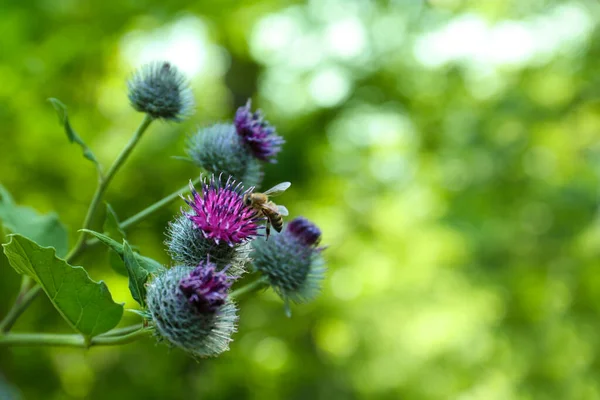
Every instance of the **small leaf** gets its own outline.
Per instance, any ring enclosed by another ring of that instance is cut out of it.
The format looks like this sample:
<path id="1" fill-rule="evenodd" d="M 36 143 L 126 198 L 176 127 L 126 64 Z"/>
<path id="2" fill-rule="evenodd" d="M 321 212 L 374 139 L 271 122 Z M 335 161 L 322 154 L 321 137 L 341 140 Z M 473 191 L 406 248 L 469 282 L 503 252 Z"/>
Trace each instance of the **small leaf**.
<path id="1" fill-rule="evenodd" d="M 124 310 L 135 314 L 136 314 L 140 316 L 146 320 L 151 320 L 152 318 L 152 314 L 147 310 L 128 309 Z"/>
<path id="2" fill-rule="evenodd" d="M 106 214 L 103 229 L 105 234 L 117 241 L 121 241 L 126 238 L 125 232 L 121 229 L 119 220 L 113 208 L 107 202 L 106 207 Z M 109 248 L 108 250 L 109 263 L 114 271 L 124 276 L 128 276 L 127 270 L 121 257 L 113 249 Z"/>
<path id="3" fill-rule="evenodd" d="M 142 267 L 142 266 L 129 245 L 126 240 L 123 240 L 124 263 L 129 277 L 129 288 L 133 298 L 143 307 L 145 308 L 146 304 L 145 303 L 146 293 L 145 284 L 147 281 L 150 273 Z"/>
<path id="4" fill-rule="evenodd" d="M 94 163 L 99 173 L 101 173 L 101 167 L 99 163 L 92 152 L 87 146 L 81 138 L 73 129 L 69 121 L 68 116 L 67 109 L 65 105 L 59 100 L 55 98 L 49 98 L 48 100 L 56 110 L 59 120 L 59 122 L 64 128 L 68 138 L 71 143 L 76 143 L 82 148 L 84 157 Z"/>
<path id="5" fill-rule="evenodd" d="M 19 234 L 29 238 L 42 246 L 50 246 L 55 248 L 57 255 L 62 256 L 66 255 L 68 248 L 68 235 L 66 229 L 55 213 L 50 213 L 43 216 L 33 209 L 29 207 L 15 205 L 12 198 L 6 189 L 0 184 L 0 219 L 2 222 L 3 228 L 6 232 Z"/>
<path id="6" fill-rule="evenodd" d="M 110 330 L 118 324 L 123 314 L 123 305 L 115 303 L 105 283 L 92 281 L 85 269 L 79 266 L 72 266 L 56 256 L 53 248 L 39 246 L 36 242 L 15 233 L 8 244 L 3 244 L 4 252 L 8 259 L 10 264 L 17 272 L 29 276 L 39 284 L 46 293 L 54 306 L 68 323 L 77 331 L 88 337 L 92 337 Z"/>
<path id="7" fill-rule="evenodd" d="M 145 270 L 150 274 L 157 274 L 164 271 L 165 267 L 159 262 L 148 257 L 143 256 L 137 253 L 134 253 L 134 256 L 139 263 L 141 267 Z M 85 229 L 80 230 L 91 234 L 116 252 L 124 259 L 124 248 L 123 244 L 119 243 L 107 236 L 97 232 Z"/>

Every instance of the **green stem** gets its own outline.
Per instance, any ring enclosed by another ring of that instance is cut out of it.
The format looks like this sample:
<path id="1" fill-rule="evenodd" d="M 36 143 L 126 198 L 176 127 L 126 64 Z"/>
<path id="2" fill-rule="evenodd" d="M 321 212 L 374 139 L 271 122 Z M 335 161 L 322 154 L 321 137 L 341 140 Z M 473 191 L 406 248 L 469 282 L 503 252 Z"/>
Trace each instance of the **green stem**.
<path id="1" fill-rule="evenodd" d="M 42 288 L 37 284 L 30 288 L 29 287 L 31 281 L 29 277 L 23 276 L 20 290 L 14 304 L 0 324 L 0 334 L 8 332 L 12 327 L 18 318 L 35 298 Z"/>
<path id="2" fill-rule="evenodd" d="M 123 335 L 113 336 L 97 336 L 92 338 L 86 342 L 85 337 L 77 334 L 53 334 L 31 333 L 9 333 L 4 335 L 0 335 L 0 346 L 60 346 L 86 348 L 94 346 L 106 346 L 126 344 L 137 340 L 151 333 L 152 329 L 140 329 Z"/>
<path id="3" fill-rule="evenodd" d="M 146 218 L 153 213 L 177 199 L 181 195 L 185 193 L 189 190 L 189 185 L 186 185 L 155 203 L 139 212 L 121 223 L 120 224 L 120 228 L 124 230 L 141 221 Z M 101 242 L 99 240 L 94 238 L 87 241 L 86 243 L 86 247 L 93 246 Z M 192 181 L 192 184 L 195 185 L 200 182 L 201 178 L 199 177 Z"/>
<path id="4" fill-rule="evenodd" d="M 229 295 L 229 297 L 234 298 L 238 298 L 243 295 L 252 292 L 259 290 L 269 285 L 268 283 L 268 279 L 266 276 L 262 276 L 254 281 L 233 291 Z"/>
<path id="5" fill-rule="evenodd" d="M 123 149 L 105 176 L 100 175 L 97 188 L 89 207 L 82 227 L 89 230 L 99 205 L 111 181 L 120 168 L 124 163 L 150 124 L 154 120 L 150 116 L 146 114 L 143 120 L 128 143 Z M 16 321 L 17 319 L 41 291 L 41 287 L 37 284 L 29 289 L 26 288 L 28 281 L 26 286 L 22 284 L 20 292 L 15 303 L 9 312 L 0 323 L 0 332 L 8 332 Z M 86 247 L 86 233 L 82 232 L 79 237 L 77 242 L 65 258 L 68 263 L 70 263 L 77 258 Z"/>
<path id="6" fill-rule="evenodd" d="M 139 323 L 141 324 L 137 324 L 117 329 L 114 329 L 110 331 L 103 334 L 99 335 L 99 337 L 106 337 L 119 336 L 133 332 L 139 330 L 143 328 L 143 324 Z"/>
<path id="7" fill-rule="evenodd" d="M 125 230 L 129 227 L 137 223 L 163 207 L 169 204 L 175 200 L 181 195 L 189 190 L 189 185 L 187 185 L 167 196 L 124 221 L 120 225 L 121 229 Z M 201 178 L 197 178 L 191 183 L 194 185 L 198 184 Z"/>
<path id="8" fill-rule="evenodd" d="M 99 180 L 98 185 L 87 212 L 82 228 L 85 229 L 90 229 L 92 223 L 97 210 L 110 183 L 113 178 L 130 154 L 142 136 L 145 131 L 153 120 L 147 113 L 143 120 L 128 143 L 123 149 L 104 177 Z M 69 263 L 76 259 L 85 248 L 86 242 L 86 233 L 82 232 L 79 237 L 78 241 L 75 246 L 66 257 L 66 261 Z"/>

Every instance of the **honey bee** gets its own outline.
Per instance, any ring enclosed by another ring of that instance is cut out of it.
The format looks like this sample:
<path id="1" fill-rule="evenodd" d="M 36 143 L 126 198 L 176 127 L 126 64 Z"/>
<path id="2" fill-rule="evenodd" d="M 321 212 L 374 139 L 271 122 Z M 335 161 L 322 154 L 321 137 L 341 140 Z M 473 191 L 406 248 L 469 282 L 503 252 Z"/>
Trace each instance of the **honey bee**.
<path id="1" fill-rule="evenodd" d="M 275 204 L 274 202 L 269 200 L 269 196 L 275 196 L 281 194 L 291 186 L 291 182 L 283 182 L 262 193 L 250 192 L 245 194 L 243 200 L 246 206 L 252 207 L 258 214 L 263 216 L 267 219 L 266 226 L 266 240 L 268 240 L 270 233 L 270 226 L 272 225 L 277 232 L 281 232 L 283 225 L 283 216 L 290 215 L 285 206 Z"/>

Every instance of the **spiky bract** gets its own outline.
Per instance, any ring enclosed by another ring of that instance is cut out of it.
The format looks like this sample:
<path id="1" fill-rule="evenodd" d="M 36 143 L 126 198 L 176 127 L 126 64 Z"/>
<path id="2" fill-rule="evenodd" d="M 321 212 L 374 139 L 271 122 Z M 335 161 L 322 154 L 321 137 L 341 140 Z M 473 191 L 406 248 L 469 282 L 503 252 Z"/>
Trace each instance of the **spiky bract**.
<path id="1" fill-rule="evenodd" d="M 181 289 L 180 284 L 182 280 L 188 278 L 193 268 L 182 266 L 175 266 L 154 278 L 148 286 L 147 293 L 147 304 L 159 338 L 165 340 L 172 345 L 180 348 L 196 357 L 205 357 L 216 356 L 229 349 L 232 334 L 236 331 L 237 318 L 235 305 L 227 299 L 224 304 L 208 312 L 202 312 L 195 304 L 191 303 Z"/>
<path id="2" fill-rule="evenodd" d="M 170 256 L 176 263 L 191 266 L 197 265 L 210 256 L 210 261 L 217 265 L 217 269 L 220 270 L 228 266 L 226 273 L 232 276 L 240 276 L 245 272 L 244 266 L 249 260 L 250 245 L 247 243 L 235 246 L 230 246 L 225 242 L 215 243 L 214 239 L 206 238 L 200 230 L 195 228 L 194 224 L 187 216 L 181 215 L 168 225 L 166 242 Z"/>
<path id="3" fill-rule="evenodd" d="M 194 106 L 194 98 L 186 78 L 176 67 L 168 62 L 153 62 L 142 67 L 134 74 L 128 82 L 128 97 L 133 107 L 138 111 L 146 113 L 155 119 L 159 119 L 175 121 L 180 121 L 191 114 Z"/>
<path id="4" fill-rule="evenodd" d="M 300 217 L 295 219 L 288 224 L 282 233 L 273 235 L 267 240 L 256 240 L 252 242 L 253 250 L 251 254 L 255 269 L 264 274 L 268 279 L 270 284 L 281 297 L 287 302 L 288 299 L 298 303 L 306 302 L 312 300 L 320 289 L 320 283 L 325 273 L 324 261 L 321 255 L 322 248 L 317 247 L 320 237 L 320 230 L 308 220 Z"/>
<path id="5" fill-rule="evenodd" d="M 242 183 L 247 188 L 260 185 L 263 175 L 261 163 L 255 158 L 249 148 L 238 134 L 233 124 L 215 124 L 208 127 L 200 129 L 188 138 L 186 151 L 191 160 L 199 167 L 210 173 L 217 175 L 230 176 L 237 181 Z"/>

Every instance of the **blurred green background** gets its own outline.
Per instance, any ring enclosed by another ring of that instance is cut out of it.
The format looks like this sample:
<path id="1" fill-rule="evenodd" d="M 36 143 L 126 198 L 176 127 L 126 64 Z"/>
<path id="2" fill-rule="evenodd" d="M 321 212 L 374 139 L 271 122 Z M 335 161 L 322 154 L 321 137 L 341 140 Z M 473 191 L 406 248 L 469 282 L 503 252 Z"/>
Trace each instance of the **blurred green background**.
<path id="1" fill-rule="evenodd" d="M 105 165 L 110 163 L 143 117 L 128 106 L 125 82 L 135 68 L 149 61 L 167 58 L 190 77 L 197 102 L 196 116 L 182 124 L 154 124 L 110 188 L 107 199 L 123 219 L 182 186 L 199 172 L 171 156 L 182 155 L 186 136 L 200 126 L 232 118 L 235 109 L 251 97 L 287 141 L 277 165 L 268 165 L 264 187 L 287 179 L 294 184 L 281 200 L 293 216 L 304 215 L 322 226 L 329 268 L 322 295 L 312 304 L 293 307 L 293 319 L 285 318 L 281 301 L 270 291 L 242 300 L 239 330 L 229 352 L 218 358 L 196 362 L 181 352 L 156 344 L 150 339 L 124 346 L 88 350 L 52 348 L 0 348 L 0 371 L 5 392 L 10 387 L 24 399 L 464 399 L 600 399 L 600 223 L 597 212 L 600 157 L 600 9 L 599 1 L 433 0 L 193 1 L 5 1 L 0 1 L 0 181 L 18 201 L 44 212 L 57 211 L 74 240 L 95 186 L 95 172 L 78 147 L 68 143 L 47 97 L 59 97 L 69 108 L 73 125 Z M 132 229 L 130 239 L 145 254 L 168 263 L 163 243 L 165 226 L 182 205 L 178 201 Z M 14 327 L 14 331 L 70 332 L 47 300 L 40 297 Z M 101 248 L 82 261 L 93 278 L 106 280 L 116 300 L 133 307 L 125 279 L 113 273 Z M 19 276 L 0 258 L 0 313 L 4 315 L 18 290 Z M 123 324 L 138 321 L 129 314 Z"/>

